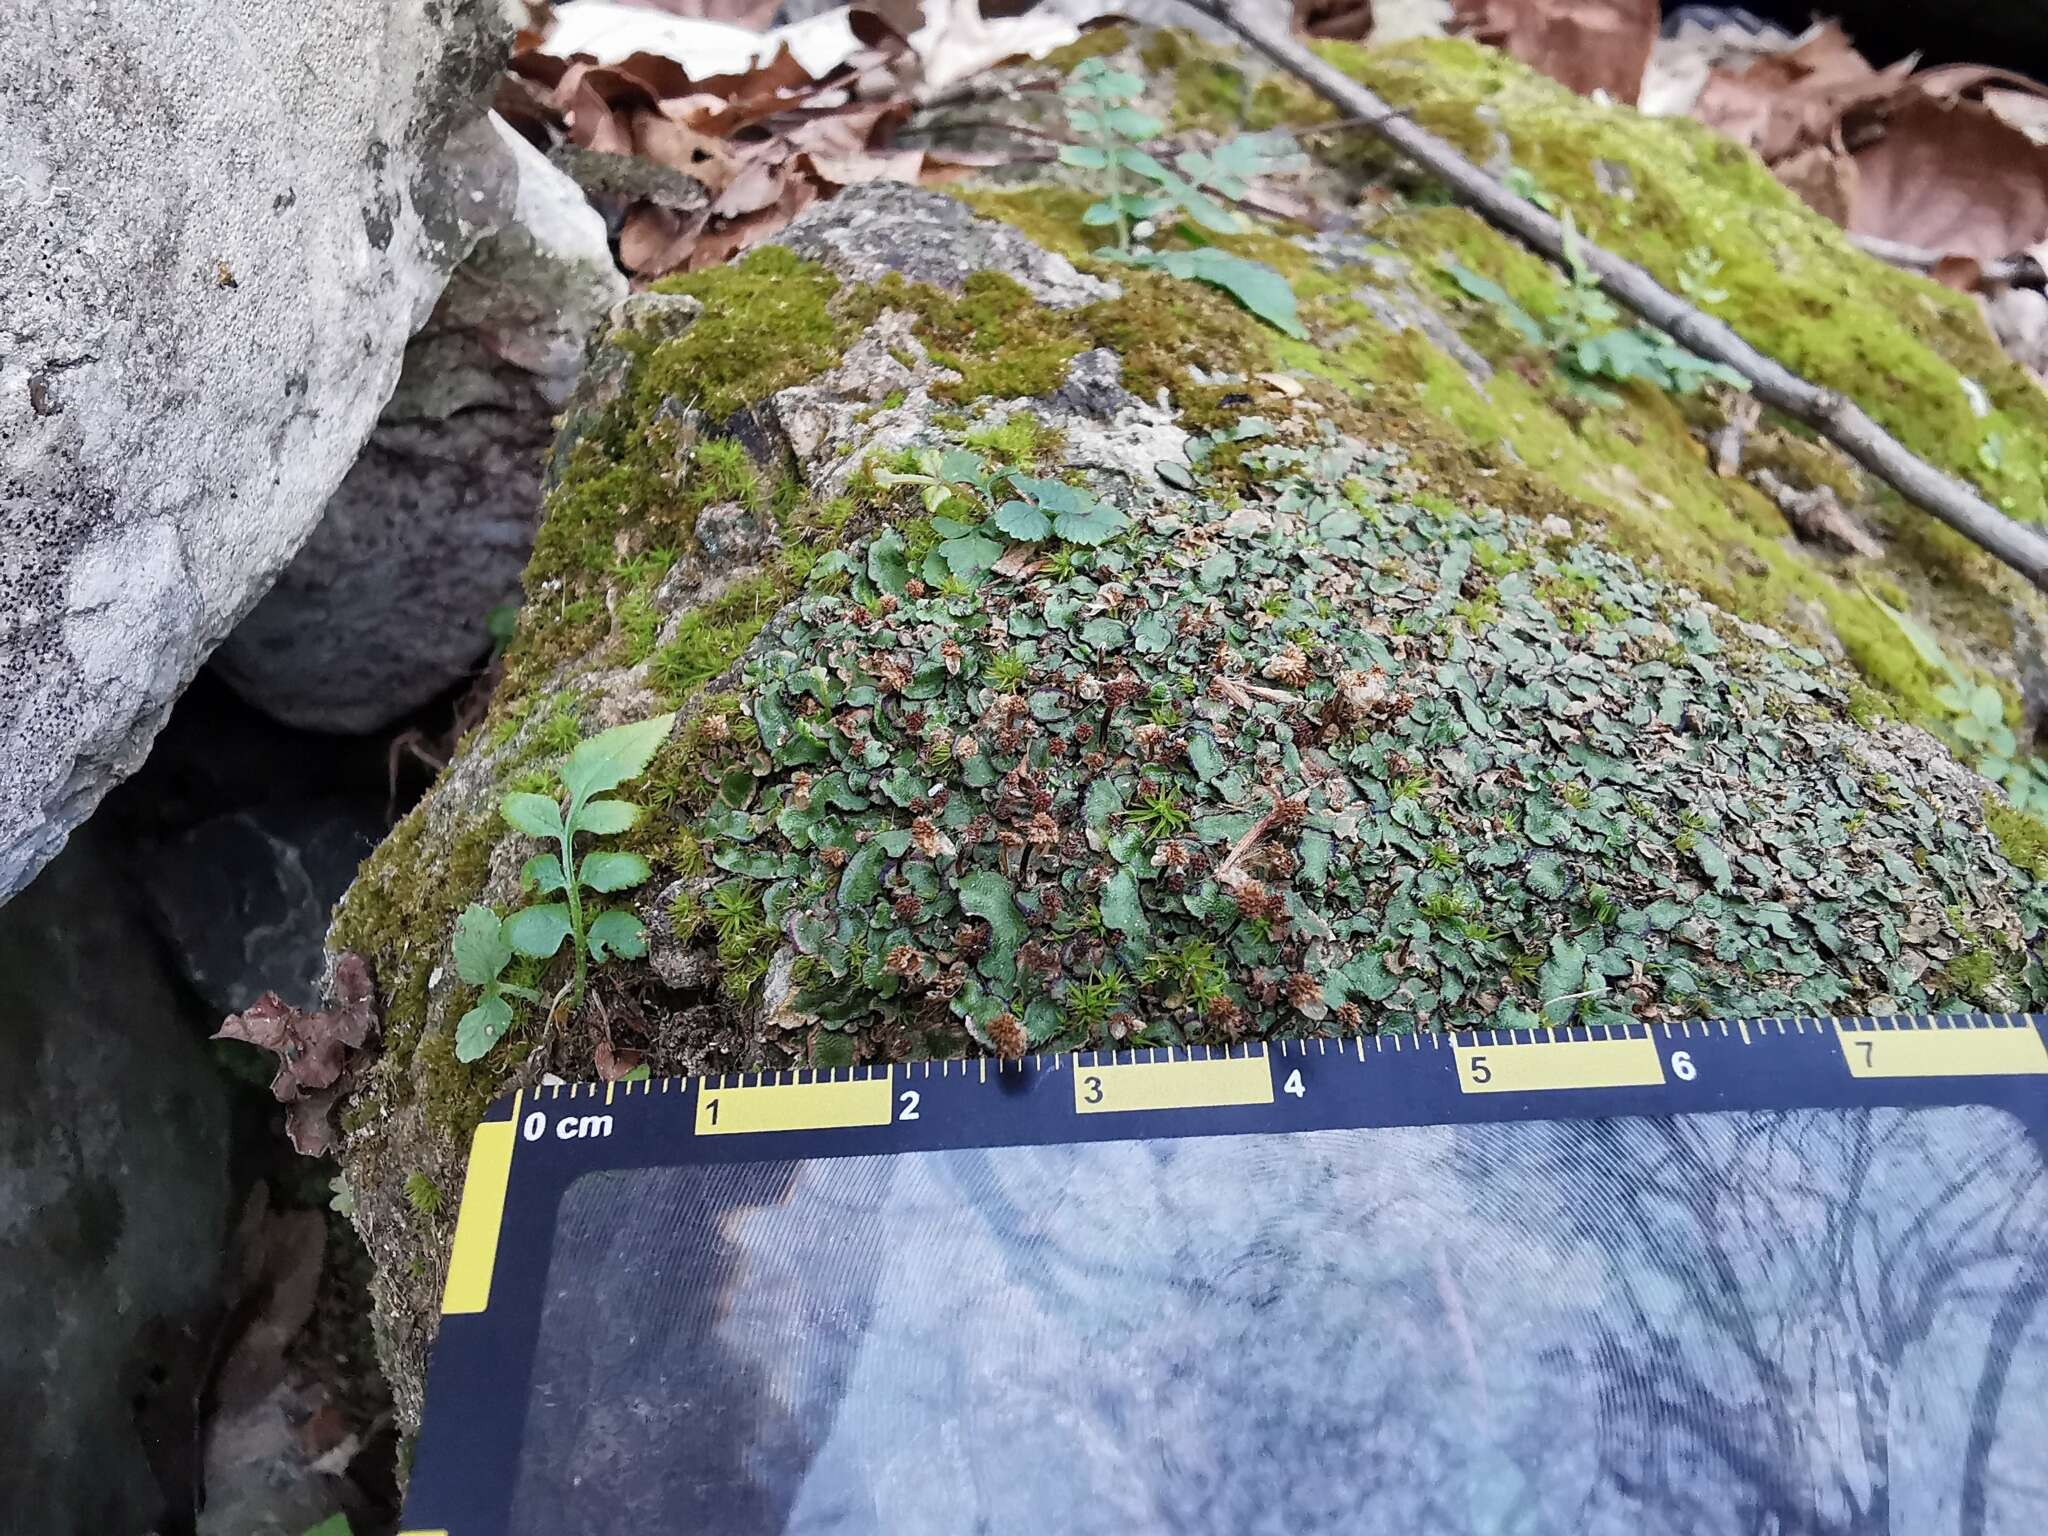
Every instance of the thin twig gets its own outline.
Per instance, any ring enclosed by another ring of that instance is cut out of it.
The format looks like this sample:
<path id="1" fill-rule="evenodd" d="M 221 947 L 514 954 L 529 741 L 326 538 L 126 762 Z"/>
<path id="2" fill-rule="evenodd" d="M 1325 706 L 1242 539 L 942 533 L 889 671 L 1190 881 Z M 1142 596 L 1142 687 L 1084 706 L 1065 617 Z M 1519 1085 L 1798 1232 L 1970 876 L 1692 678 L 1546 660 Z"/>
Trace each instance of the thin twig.
<path id="1" fill-rule="evenodd" d="M 1604 293 L 1700 356 L 1722 363 L 1749 381 L 1759 399 L 1808 425 L 1915 504 L 2026 577 L 2035 586 L 2048 591 L 2048 538 L 2000 512 L 1968 484 L 1925 461 L 1893 437 L 1850 399 L 1811 383 L 1743 340 L 1735 331 L 1663 288 L 1649 273 L 1580 237 L 1574 244 Z M 1559 221 L 1472 164 L 1447 142 L 1394 112 L 1375 94 L 1225 0 L 1183 0 L 1189 7 L 1225 25 L 1339 109 L 1369 121 L 1367 129 L 1451 187 L 1462 200 L 1496 226 L 1561 264 L 1566 261 L 1565 232 Z"/>
<path id="2" fill-rule="evenodd" d="M 1892 265 L 1923 274 L 1932 273 L 1945 257 L 1943 253 L 1869 235 L 1850 234 L 1850 242 L 1866 253 Z M 2023 253 L 1978 263 L 1979 285 L 1992 286 L 2003 285 L 2039 289 L 2048 287 L 2048 274 L 2033 256 Z"/>

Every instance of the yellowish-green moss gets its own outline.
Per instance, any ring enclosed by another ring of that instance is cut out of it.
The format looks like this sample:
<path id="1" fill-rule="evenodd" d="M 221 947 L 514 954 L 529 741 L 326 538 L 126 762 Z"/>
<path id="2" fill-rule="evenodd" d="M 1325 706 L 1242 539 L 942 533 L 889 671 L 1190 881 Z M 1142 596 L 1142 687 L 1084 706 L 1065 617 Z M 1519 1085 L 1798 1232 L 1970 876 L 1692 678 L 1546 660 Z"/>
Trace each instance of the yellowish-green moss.
<path id="1" fill-rule="evenodd" d="M 2048 877 L 2048 826 L 2029 814 L 2010 806 L 1998 795 L 1987 791 L 1982 800 L 1985 823 L 1999 843 L 2006 856 L 2014 865 L 2039 877 Z"/>
<path id="2" fill-rule="evenodd" d="M 1859 255 L 1838 229 L 1802 205 L 1747 150 L 1687 119 L 1646 120 L 1629 108 L 1603 105 L 1581 97 L 1490 50 L 1458 41 L 1418 40 L 1382 50 L 1322 44 L 1323 57 L 1483 162 L 1501 148 L 1571 213 L 1591 238 L 1636 262 L 1675 289 L 1684 264 L 1698 252 L 1721 263 L 1711 282 L 1729 296 L 1712 308 L 1754 344 L 1806 376 L 1853 397 L 1914 450 L 1976 483 L 2014 515 L 2033 522 L 2043 516 L 2044 469 L 2040 455 L 1986 449 L 2048 439 L 2048 399 L 1998 347 L 1967 297 Z M 1988 395 L 1992 410 L 1980 420 L 1956 380 L 1960 371 Z"/>

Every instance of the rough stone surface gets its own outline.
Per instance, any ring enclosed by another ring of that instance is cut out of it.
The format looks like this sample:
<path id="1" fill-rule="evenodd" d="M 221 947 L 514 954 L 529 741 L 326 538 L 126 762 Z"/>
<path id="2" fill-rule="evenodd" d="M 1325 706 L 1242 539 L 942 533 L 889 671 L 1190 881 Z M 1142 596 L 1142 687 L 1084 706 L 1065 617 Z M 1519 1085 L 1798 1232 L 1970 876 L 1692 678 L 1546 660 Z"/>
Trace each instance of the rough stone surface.
<path id="1" fill-rule="evenodd" d="M 96 833 L 86 833 L 0 916 L 0 1435 L 0 1524 L 49 1532 L 133 1532 L 152 1528 L 159 1498 L 128 1401 L 139 1338 L 149 1321 L 205 1303 L 221 1249 L 227 1194 L 225 1089 L 199 1044 L 202 1022 L 189 1017 L 142 918 L 127 906 L 125 874 Z"/>
<path id="2" fill-rule="evenodd" d="M 257 807 L 209 819 L 158 850 L 144 868 L 144 883 L 163 933 L 188 981 L 214 1012 L 223 1015 L 245 1009 L 265 991 L 276 991 L 295 1007 L 318 1007 L 325 931 L 332 907 L 385 829 L 381 804 L 337 798 Z"/>
<path id="3" fill-rule="evenodd" d="M 588 336 L 625 293 L 626 283 L 612 261 L 602 220 L 571 181 L 493 115 L 498 140 L 516 167 L 516 190 L 505 227 L 482 239 L 452 277 L 432 317 L 407 348 L 399 384 L 367 446 L 290 568 L 220 650 L 213 664 L 244 697 L 287 723 L 312 729 L 365 732 L 385 726 L 460 680 L 490 646 L 485 622 L 492 607 L 515 600 L 538 508 L 541 472 L 555 413 L 574 386 Z"/>
<path id="4" fill-rule="evenodd" d="M 469 190 L 450 180 L 447 142 L 473 115 L 498 56 L 496 9 L 484 0 L 316 0 L 286 9 L 246 0 L 194 8 L 165 0 L 59 1 L 13 16 L 0 36 L 0 68 L 10 82 L 0 117 L 0 268 L 7 274 L 7 349 L 0 356 L 0 653 L 0 899 L 19 889 L 115 782 L 137 766 L 175 695 L 301 544 L 390 394 L 403 346 L 474 234 Z"/>
<path id="5" fill-rule="evenodd" d="M 816 206 L 793 221 L 776 241 L 803 257 L 823 263 L 845 279 L 867 283 L 892 272 L 957 293 L 971 274 L 992 271 L 1014 279 L 1037 301 L 1055 309 L 1070 309 L 1116 295 L 1116 285 L 1080 273 L 1066 257 L 1045 251 L 1011 227 L 977 219 L 965 205 L 897 182 L 875 182 L 851 188 L 828 204 Z"/>

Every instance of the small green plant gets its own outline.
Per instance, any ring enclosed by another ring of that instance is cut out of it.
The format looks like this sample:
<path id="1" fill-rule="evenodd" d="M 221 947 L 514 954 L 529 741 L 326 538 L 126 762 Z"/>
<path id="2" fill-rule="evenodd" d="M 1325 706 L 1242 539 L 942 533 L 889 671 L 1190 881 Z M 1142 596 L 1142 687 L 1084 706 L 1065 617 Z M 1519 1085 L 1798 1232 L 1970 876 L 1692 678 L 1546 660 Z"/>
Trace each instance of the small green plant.
<path id="1" fill-rule="evenodd" d="M 1679 290 L 1696 303 L 1710 308 L 1725 302 L 1729 296 L 1728 290 L 1716 286 L 1716 281 L 1723 269 L 1723 262 L 1716 258 L 1710 248 L 1697 244 L 1683 254 L 1677 276 Z"/>
<path id="2" fill-rule="evenodd" d="M 1089 142 L 1067 146 L 1060 155 L 1064 165 L 1103 173 L 1103 196 L 1083 214 L 1085 224 L 1115 227 L 1116 245 L 1097 251 L 1097 257 L 1164 271 L 1175 277 L 1208 283 L 1228 293 L 1252 313 L 1289 336 L 1304 337 L 1293 292 L 1285 277 L 1269 266 L 1210 246 L 1199 232 L 1228 235 L 1245 233 L 1247 224 L 1217 198 L 1241 198 L 1257 176 L 1296 168 L 1303 162 L 1291 137 L 1280 133 L 1246 135 L 1209 149 L 1181 151 L 1170 167 L 1143 146 L 1163 132 L 1164 123 L 1135 106 L 1145 82 L 1094 57 L 1077 66 L 1062 89 L 1070 129 Z M 1192 248 L 1158 249 L 1143 242 L 1163 232 L 1161 221 L 1171 217 L 1192 236 Z"/>
<path id="3" fill-rule="evenodd" d="M 1088 979 L 1070 982 L 1062 1000 L 1062 1011 L 1066 1025 L 1077 1032 L 1092 1034 L 1099 1030 L 1122 1005 L 1128 986 L 1122 972 L 1113 967 L 1093 973 Z"/>
<path id="4" fill-rule="evenodd" d="M 1603 406 L 1618 407 L 1622 400 L 1604 385 L 1610 383 L 1644 382 L 1674 394 L 1691 395 L 1712 381 L 1746 392 L 1749 382 L 1728 366 L 1699 357 L 1661 331 L 1647 325 L 1622 326 L 1620 309 L 1600 290 L 1598 276 L 1587 261 L 1568 209 L 1561 214 L 1568 271 L 1557 310 L 1546 323 L 1523 309 L 1501 285 L 1447 258 L 1440 266 L 1464 293 L 1494 308 L 1504 323 L 1532 344 L 1552 353 L 1575 391 Z"/>
<path id="5" fill-rule="evenodd" d="M 918 485 L 935 537 L 916 568 L 926 581 L 936 587 L 949 579 L 977 582 L 1004 550 L 986 535 L 988 526 L 1019 542 L 1035 543 L 1052 537 L 1070 544 L 1099 546 L 1129 527 L 1127 514 L 1082 488 L 1001 467 L 991 468 L 980 455 L 965 449 L 923 450 L 912 457 L 910 470 L 877 470 L 875 479 L 882 485 Z M 988 524 L 962 522 L 954 513 L 988 517 Z M 906 545 L 903 557 L 907 563 L 912 552 Z"/>
<path id="6" fill-rule="evenodd" d="M 424 1171 L 415 1170 L 408 1174 L 403 1187 L 406 1200 L 412 1209 L 420 1215 L 431 1217 L 437 1214 L 441 1208 L 443 1199 L 441 1190 Z"/>
<path id="7" fill-rule="evenodd" d="M 557 771 L 561 795 L 515 792 L 501 802 L 501 814 L 512 828 L 555 845 L 526 861 L 521 882 L 541 895 L 558 895 L 563 899 L 520 909 L 502 920 L 488 907 L 472 904 L 458 919 L 454 945 L 458 975 L 484 994 L 457 1024 L 456 1054 L 462 1062 L 478 1060 L 508 1031 L 514 1017 L 510 999 L 539 1003 L 538 993 L 502 980 L 514 954 L 546 961 L 569 940 L 574 956 L 574 974 L 551 1008 L 580 1006 L 590 965 L 617 956 L 636 959 L 646 953 L 645 927 L 631 911 L 615 908 L 592 913 L 585 906 L 585 892 L 600 895 L 631 889 L 648 879 L 652 871 L 643 855 L 597 849 L 576 857 L 576 838 L 624 833 L 640 820 L 640 806 L 620 798 L 597 798 L 641 774 L 668 736 L 675 717 L 669 714 L 603 731 L 577 745 Z"/>
<path id="8" fill-rule="evenodd" d="M 2048 815 L 2048 762 L 2036 754 L 2022 753 L 2015 734 L 2005 721 L 2005 698 L 1994 686 L 1969 677 L 1948 657 L 1933 634 L 1908 614 L 1891 606 L 1866 586 L 1863 594 L 1886 615 L 1922 661 L 1946 678 L 1933 697 L 1951 714 L 1947 734 L 1980 774 L 2001 786 L 2013 806 L 2036 816 Z"/>
<path id="9" fill-rule="evenodd" d="M 985 669 L 985 675 L 991 688 L 1002 693 L 1014 693 L 1020 689 L 1028 677 L 1029 664 L 1025 657 L 1013 650 L 1006 650 L 992 655 Z"/>
<path id="10" fill-rule="evenodd" d="M 1149 839 L 1155 842 L 1168 840 L 1188 830 L 1192 823 L 1192 816 L 1183 803 L 1180 793 L 1170 785 L 1139 790 L 1136 805 L 1127 813 L 1130 823 L 1144 832 Z"/>

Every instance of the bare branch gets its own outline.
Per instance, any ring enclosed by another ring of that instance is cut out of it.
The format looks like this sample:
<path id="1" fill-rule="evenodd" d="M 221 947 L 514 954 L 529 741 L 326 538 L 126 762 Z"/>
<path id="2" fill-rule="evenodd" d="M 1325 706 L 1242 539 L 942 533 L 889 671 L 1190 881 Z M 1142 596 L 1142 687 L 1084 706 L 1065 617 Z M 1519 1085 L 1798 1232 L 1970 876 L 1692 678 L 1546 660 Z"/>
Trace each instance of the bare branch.
<path id="1" fill-rule="evenodd" d="M 2048 591 L 2048 537 L 2000 512 L 1967 483 L 1926 462 L 1894 438 L 1850 399 L 1807 381 L 1749 344 L 1732 329 L 1663 288 L 1649 273 L 1580 237 L 1575 246 L 1604 293 L 1700 356 L 1724 364 L 1747 380 L 1761 400 L 1814 429 L 1903 496 L 2027 578 L 2035 586 Z M 1452 145 L 1397 113 L 1372 92 L 1226 0 L 1184 0 L 1185 4 L 1233 29 L 1250 44 L 1421 167 L 1449 185 L 1459 198 L 1493 224 L 1559 263 L 1566 262 L 1565 233 L 1560 222 L 1465 159 Z"/>

